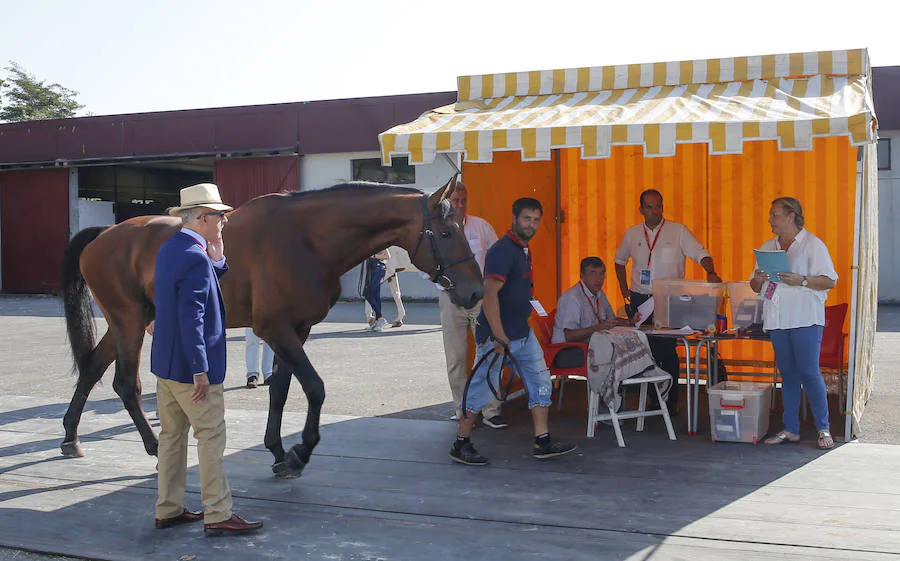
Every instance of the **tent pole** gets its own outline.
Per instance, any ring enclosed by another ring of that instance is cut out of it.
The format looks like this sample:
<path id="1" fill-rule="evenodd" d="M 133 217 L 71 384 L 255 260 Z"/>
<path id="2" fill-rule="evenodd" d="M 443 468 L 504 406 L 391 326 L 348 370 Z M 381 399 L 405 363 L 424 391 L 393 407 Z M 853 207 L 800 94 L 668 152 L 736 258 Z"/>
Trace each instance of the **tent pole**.
<path id="1" fill-rule="evenodd" d="M 562 230 L 562 223 L 565 218 L 561 203 L 561 174 L 560 153 L 559 149 L 552 150 L 555 170 L 556 215 L 556 222 L 555 226 L 556 230 L 556 299 L 558 300 L 562 293 L 562 280 L 561 276 L 562 260 L 562 244 L 561 240 Z"/>
<path id="2" fill-rule="evenodd" d="M 845 418 L 844 441 L 849 442 L 852 438 L 852 430 L 855 401 L 854 397 L 856 365 L 857 315 L 859 303 L 859 272 L 862 229 L 861 225 L 862 199 L 866 191 L 863 187 L 867 180 L 867 161 L 870 145 L 866 143 L 863 147 L 863 168 L 862 173 L 857 175 L 854 220 L 854 236 L 853 255 L 851 271 L 851 283 L 850 326 L 849 333 L 847 387 L 846 401 L 841 405 Z M 840 396 L 837 397 L 840 403 Z"/>

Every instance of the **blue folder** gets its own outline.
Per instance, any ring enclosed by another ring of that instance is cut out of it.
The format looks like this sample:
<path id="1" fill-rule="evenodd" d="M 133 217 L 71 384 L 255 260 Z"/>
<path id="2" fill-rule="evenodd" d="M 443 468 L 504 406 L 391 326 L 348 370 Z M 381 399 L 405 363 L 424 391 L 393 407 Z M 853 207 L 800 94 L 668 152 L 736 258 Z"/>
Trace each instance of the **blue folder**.
<path id="1" fill-rule="evenodd" d="M 787 259 L 786 252 L 782 250 L 766 251 L 754 249 L 758 268 L 766 272 L 769 276 L 769 281 L 778 282 L 778 273 L 790 272 L 789 264 Z"/>

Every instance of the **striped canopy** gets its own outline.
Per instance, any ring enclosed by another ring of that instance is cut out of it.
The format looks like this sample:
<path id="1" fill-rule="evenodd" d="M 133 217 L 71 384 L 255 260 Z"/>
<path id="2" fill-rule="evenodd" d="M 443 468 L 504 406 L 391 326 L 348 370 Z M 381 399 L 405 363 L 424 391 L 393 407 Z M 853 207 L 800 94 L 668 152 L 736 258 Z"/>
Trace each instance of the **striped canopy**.
<path id="1" fill-rule="evenodd" d="M 741 154 L 745 140 L 777 140 L 780 150 L 811 150 L 814 136 L 848 136 L 853 146 L 875 141 L 876 124 L 869 81 L 870 65 L 866 49 L 818 52 L 569 69 L 458 77 L 458 102 L 429 111 L 411 123 L 396 126 L 379 135 L 384 165 L 389 164 L 393 155 L 408 155 L 411 164 L 431 163 L 438 153 L 462 153 L 466 162 L 490 162 L 494 151 L 519 151 L 523 160 L 548 160 L 554 148 L 580 148 L 582 159 L 608 158 L 612 145 L 641 145 L 647 157 L 674 155 L 676 143 L 707 143 L 711 154 Z"/>

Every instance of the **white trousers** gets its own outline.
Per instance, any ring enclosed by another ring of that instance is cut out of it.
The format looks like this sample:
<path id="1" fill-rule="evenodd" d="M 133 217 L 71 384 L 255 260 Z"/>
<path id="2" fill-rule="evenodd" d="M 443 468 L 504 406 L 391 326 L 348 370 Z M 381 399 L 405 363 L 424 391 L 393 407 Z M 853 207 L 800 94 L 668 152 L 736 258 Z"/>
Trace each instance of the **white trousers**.
<path id="1" fill-rule="evenodd" d="M 402 321 L 405 317 L 405 308 L 402 301 L 398 278 L 396 274 L 394 274 L 386 281 L 388 284 L 397 309 L 397 315 L 394 321 Z M 365 302 L 365 312 L 367 320 L 373 318 L 373 312 L 368 302 Z"/>
<path id="2" fill-rule="evenodd" d="M 274 358 L 274 352 L 265 341 L 261 340 L 253 331 L 251 328 L 245 328 L 245 357 L 247 377 L 263 375 L 263 381 L 272 374 Z M 260 364 L 260 345 L 262 345 L 262 364 Z"/>

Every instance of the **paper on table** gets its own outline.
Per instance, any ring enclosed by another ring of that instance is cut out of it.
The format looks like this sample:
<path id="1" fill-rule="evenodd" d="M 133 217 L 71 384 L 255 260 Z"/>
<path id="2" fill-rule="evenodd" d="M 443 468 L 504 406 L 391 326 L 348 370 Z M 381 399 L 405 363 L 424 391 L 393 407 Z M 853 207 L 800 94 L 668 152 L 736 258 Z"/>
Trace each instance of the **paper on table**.
<path id="1" fill-rule="evenodd" d="M 656 334 L 661 335 L 690 335 L 697 332 L 688 326 L 685 326 L 679 329 L 660 329 L 650 330 L 645 333 L 652 335 Z"/>
<path id="2" fill-rule="evenodd" d="M 756 260 L 759 268 L 766 272 L 769 276 L 769 280 L 773 282 L 778 282 L 778 273 L 790 272 L 789 264 L 784 250 L 765 251 L 754 249 Z"/>
<path id="3" fill-rule="evenodd" d="M 635 327 L 638 327 L 646 321 L 654 311 L 654 301 L 653 297 L 651 297 L 638 307 L 637 312 L 637 316 L 641 319 L 635 323 Z"/>

